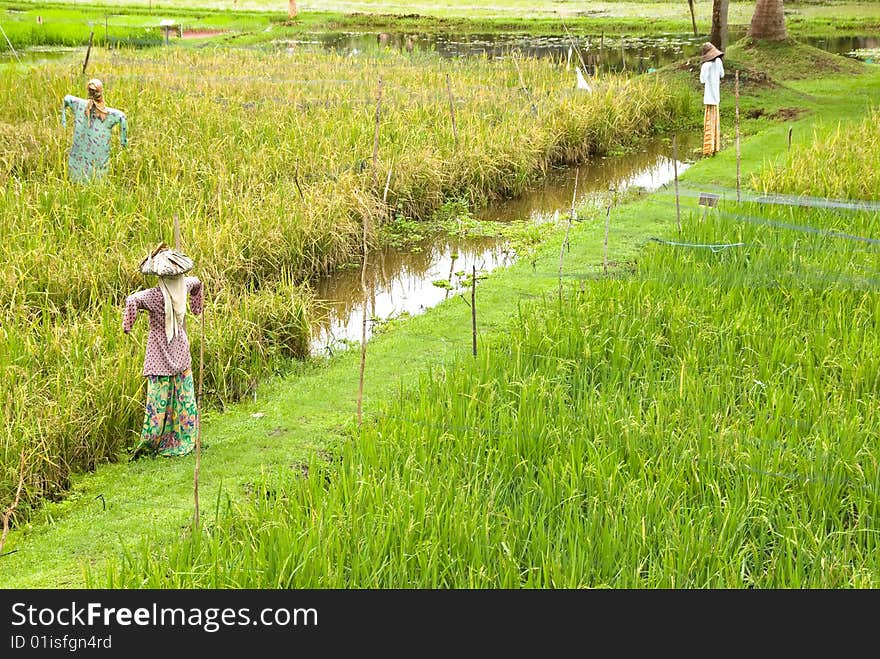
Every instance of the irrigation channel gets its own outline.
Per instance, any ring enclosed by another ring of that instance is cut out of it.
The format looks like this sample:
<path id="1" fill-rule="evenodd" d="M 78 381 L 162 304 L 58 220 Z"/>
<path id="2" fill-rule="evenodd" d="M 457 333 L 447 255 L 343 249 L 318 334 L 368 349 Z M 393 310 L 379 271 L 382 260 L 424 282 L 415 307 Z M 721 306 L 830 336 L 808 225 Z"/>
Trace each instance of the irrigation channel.
<path id="1" fill-rule="evenodd" d="M 384 322 L 403 315 L 415 315 L 459 294 L 455 286 L 461 277 L 455 273 L 470 274 L 475 267 L 478 275 L 511 264 L 516 257 L 515 251 L 500 238 L 477 238 L 459 239 L 446 236 L 437 236 L 426 240 L 415 249 L 404 250 L 389 248 L 373 253 L 368 260 L 366 283 L 368 292 L 366 306 L 362 289 L 360 268 L 344 269 L 319 280 L 314 287 L 316 296 L 328 313 L 313 329 L 311 348 L 313 355 L 326 354 L 360 342 L 363 317 L 366 308 L 368 337 Z M 648 141 L 638 153 L 601 158 L 577 167 L 557 170 L 538 187 L 515 198 L 491 205 L 474 214 L 481 221 L 504 222 L 527 220 L 535 223 L 550 222 L 566 222 L 569 216 L 577 178 L 576 208 L 589 205 L 591 199 L 612 189 L 620 191 L 636 187 L 651 191 L 673 182 L 676 168 L 671 153 L 670 138 Z M 698 145 L 700 134 L 677 134 L 678 154 L 677 169 L 679 174 L 689 167 L 687 155 Z M 449 286 L 437 285 L 433 282 L 446 282 Z"/>
<path id="2" fill-rule="evenodd" d="M 373 51 L 378 47 L 409 51 L 428 51 L 445 58 L 474 56 L 503 57 L 516 53 L 531 57 L 548 57 L 569 59 L 572 66 L 578 63 L 579 55 L 583 57 L 589 73 L 627 71 L 642 73 L 699 53 L 700 46 L 705 40 L 705 35 L 671 34 L 656 36 L 620 35 L 570 35 L 546 36 L 511 34 L 468 34 L 464 35 L 360 32 L 326 32 L 305 35 L 301 38 L 272 41 L 252 48 L 276 50 L 291 53 L 299 49 L 319 49 L 356 55 Z M 798 37 L 799 41 L 826 51 L 858 59 L 875 58 L 880 46 L 880 35 Z M 17 50 L 17 57 L 21 62 L 36 63 L 83 50 L 67 47 L 39 47 Z M 16 61 L 16 57 L 7 47 L 0 47 L 0 61 Z M 731 42 L 743 36 L 732 30 L 729 38 Z M 175 47 L 182 39 L 171 39 L 170 45 Z M 573 52 L 572 43 L 578 47 L 579 53 Z M 209 39 L 203 47 L 210 47 L 212 43 Z M 222 31 L 212 36 L 223 36 Z"/>
<path id="3" fill-rule="evenodd" d="M 578 63 L 578 57 L 582 56 L 589 73 L 628 71 L 642 73 L 699 54 L 701 44 L 706 40 L 706 35 L 623 36 L 598 34 L 586 36 L 561 34 L 557 36 L 544 36 L 509 34 L 468 34 L 344 33 L 314 34 L 302 40 L 288 40 L 272 42 L 278 47 L 286 47 L 290 52 L 301 46 L 320 47 L 327 50 L 352 54 L 366 53 L 378 46 L 407 51 L 431 51 L 442 57 L 448 58 L 474 56 L 505 57 L 513 53 L 536 58 L 546 57 L 569 59 L 572 66 Z M 798 41 L 832 53 L 859 59 L 867 58 L 880 48 L 880 38 L 876 35 L 856 36 L 798 37 Z M 728 41 L 732 42 L 744 35 L 731 31 Z M 579 53 L 574 53 L 573 44 L 577 46 Z"/>

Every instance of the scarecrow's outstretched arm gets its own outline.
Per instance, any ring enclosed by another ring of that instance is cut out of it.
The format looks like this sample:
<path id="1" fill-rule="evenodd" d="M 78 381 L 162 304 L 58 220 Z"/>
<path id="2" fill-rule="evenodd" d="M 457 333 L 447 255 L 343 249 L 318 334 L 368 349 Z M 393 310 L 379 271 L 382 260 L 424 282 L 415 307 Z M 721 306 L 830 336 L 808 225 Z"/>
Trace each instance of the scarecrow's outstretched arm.
<path id="1" fill-rule="evenodd" d="M 142 291 L 129 295 L 126 299 L 122 325 L 123 331 L 127 334 L 131 332 L 138 315 L 138 311 L 141 309 L 147 310 L 148 308 L 144 300 L 147 291 Z"/>
<path id="2" fill-rule="evenodd" d="M 203 283 L 196 277 L 186 277 L 186 283 L 189 296 L 190 308 L 193 314 L 198 315 L 202 314 L 204 301 L 203 290 Z"/>
<path id="3" fill-rule="evenodd" d="M 66 128 L 67 124 L 66 117 L 66 110 L 69 106 L 73 111 L 75 108 L 75 101 L 80 100 L 78 97 L 71 95 L 67 95 L 63 98 L 62 109 L 62 126 Z"/>

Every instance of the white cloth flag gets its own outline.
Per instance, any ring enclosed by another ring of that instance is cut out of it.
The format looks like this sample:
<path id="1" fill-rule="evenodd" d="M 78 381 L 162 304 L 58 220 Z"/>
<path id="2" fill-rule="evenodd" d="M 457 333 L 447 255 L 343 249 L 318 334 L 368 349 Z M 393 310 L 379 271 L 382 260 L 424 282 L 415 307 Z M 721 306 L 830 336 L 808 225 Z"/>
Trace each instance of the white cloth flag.
<path id="1" fill-rule="evenodd" d="M 592 91 L 590 86 L 581 71 L 580 67 L 576 67 L 577 81 L 577 89 L 583 89 L 588 91 Z"/>

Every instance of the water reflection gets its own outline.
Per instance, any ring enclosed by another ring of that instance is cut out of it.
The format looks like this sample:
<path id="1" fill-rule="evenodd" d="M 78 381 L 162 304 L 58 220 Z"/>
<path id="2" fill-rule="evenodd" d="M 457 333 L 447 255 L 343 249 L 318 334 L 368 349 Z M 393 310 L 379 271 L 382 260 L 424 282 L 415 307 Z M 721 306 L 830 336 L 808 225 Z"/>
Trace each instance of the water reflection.
<path id="1" fill-rule="evenodd" d="M 369 258 L 366 280 L 368 293 L 367 310 L 367 335 L 369 339 L 378 322 L 404 314 L 416 315 L 455 295 L 461 279 L 456 273 L 469 275 L 474 265 L 479 273 L 488 273 L 500 266 L 510 265 L 516 256 L 499 240 L 490 238 L 470 239 L 453 239 L 446 236 L 424 242 L 418 251 L 383 250 Z M 481 220 L 504 221 L 527 219 L 537 222 L 553 221 L 566 215 L 571 207 L 576 172 L 578 180 L 577 206 L 586 203 L 590 198 L 614 188 L 620 191 L 635 186 L 653 190 L 672 181 L 675 173 L 670 139 L 658 139 L 649 142 L 637 153 L 599 159 L 575 168 L 560 170 L 548 177 L 542 185 L 516 198 L 495 204 L 476 213 Z M 361 341 L 364 306 L 360 268 L 335 273 L 318 281 L 315 295 L 326 307 L 326 314 L 315 323 L 311 347 L 314 354 L 336 350 Z M 701 135 L 682 134 L 677 136 L 679 174 L 689 168 L 688 156 L 700 142 Z M 444 279 L 453 289 L 435 286 L 433 282 Z"/>
<path id="2" fill-rule="evenodd" d="M 647 142 L 640 151 L 623 155 L 595 159 L 576 168 L 567 168 L 551 173 L 540 186 L 519 197 L 494 204 L 476 214 L 480 219 L 490 221 L 506 221 L 525 218 L 542 221 L 554 215 L 557 211 L 564 212 L 570 208 L 575 191 L 574 186 L 577 172 L 577 190 L 576 207 L 586 203 L 591 196 L 610 189 L 623 190 L 632 187 L 640 187 L 652 191 L 673 181 L 677 169 L 679 175 L 689 167 L 695 149 L 701 146 L 701 135 L 695 131 L 677 135 L 677 161 L 672 160 L 672 146 L 669 139 L 657 139 Z"/>
<path id="3" fill-rule="evenodd" d="M 581 63 L 588 73 L 630 71 L 642 73 L 699 54 L 701 44 L 706 40 L 706 35 L 674 34 L 651 36 L 593 34 L 589 35 L 465 34 L 382 32 L 334 32 L 312 34 L 302 40 L 284 41 L 282 46 L 292 49 L 296 46 L 316 47 L 353 55 L 374 53 L 379 49 L 391 49 L 403 52 L 433 52 L 444 58 L 483 56 L 490 58 L 506 57 L 514 53 L 537 58 L 552 58 L 573 65 Z M 880 47 L 880 36 L 798 37 L 799 41 L 832 53 L 853 57 Z M 731 30 L 728 41 L 733 42 L 745 35 Z"/>
<path id="4" fill-rule="evenodd" d="M 444 237 L 424 242 L 419 250 L 405 252 L 388 248 L 370 256 L 366 273 L 367 299 L 367 338 L 372 335 L 377 322 L 407 314 L 418 314 L 457 294 L 462 277 L 471 273 L 474 266 L 478 273 L 488 273 L 500 266 L 509 265 L 514 257 L 510 251 L 494 239 L 457 239 Z M 336 273 L 319 281 L 315 288 L 317 297 L 326 306 L 327 314 L 318 324 L 313 334 L 312 353 L 343 348 L 349 341 L 361 341 L 364 306 L 360 267 Z M 449 288 L 433 285 L 435 281 L 445 281 Z"/>

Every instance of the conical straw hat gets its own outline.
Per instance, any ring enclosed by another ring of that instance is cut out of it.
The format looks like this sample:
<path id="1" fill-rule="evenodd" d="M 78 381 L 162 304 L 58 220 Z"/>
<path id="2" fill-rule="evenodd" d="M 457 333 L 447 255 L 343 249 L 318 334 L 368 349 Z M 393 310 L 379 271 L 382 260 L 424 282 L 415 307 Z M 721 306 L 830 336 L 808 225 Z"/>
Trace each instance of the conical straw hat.
<path id="1" fill-rule="evenodd" d="M 189 257 L 177 251 L 173 250 L 162 241 L 140 264 L 140 270 L 143 274 L 163 276 L 174 276 L 183 274 L 193 269 L 194 265 L 194 261 Z"/>

